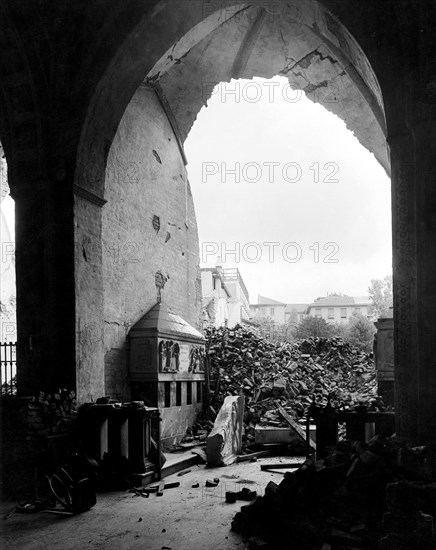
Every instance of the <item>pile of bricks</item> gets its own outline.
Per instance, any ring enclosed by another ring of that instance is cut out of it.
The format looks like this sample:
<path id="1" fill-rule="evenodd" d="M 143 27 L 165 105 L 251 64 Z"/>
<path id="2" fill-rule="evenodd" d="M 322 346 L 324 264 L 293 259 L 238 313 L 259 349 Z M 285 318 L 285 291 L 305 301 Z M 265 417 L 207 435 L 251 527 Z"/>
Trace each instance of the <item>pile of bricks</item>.
<path id="1" fill-rule="evenodd" d="M 52 457 L 48 452 L 47 436 L 66 438 L 73 432 L 77 409 L 75 391 L 61 389 L 54 392 L 40 392 L 37 396 L 21 398 L 15 395 L 3 397 L 0 404 L 0 414 L 3 420 L 2 431 L 2 436 L 7 445 L 4 446 L 0 471 L 0 479 L 4 488 L 5 498 L 9 497 L 21 502 L 29 502 L 34 498 L 36 487 L 41 496 L 47 492 L 47 482 L 43 475 L 51 465 L 50 461 Z"/>
<path id="2" fill-rule="evenodd" d="M 245 419 L 245 438 L 248 443 L 254 441 L 254 428 L 256 424 L 287 427 L 286 422 L 277 407 L 277 399 L 291 417 L 296 420 L 304 419 L 310 406 L 314 402 L 324 406 L 328 401 L 338 410 L 364 407 L 370 410 L 383 410 L 384 406 L 377 393 L 376 371 L 372 356 L 356 349 L 339 338 L 310 338 L 293 343 L 273 344 L 243 327 L 238 326 L 233 329 L 221 328 L 208 329 L 206 336 L 209 348 L 211 372 L 210 376 L 213 393 L 211 401 L 214 409 L 218 411 L 226 396 L 244 394 L 246 408 Z"/>
<path id="3" fill-rule="evenodd" d="M 55 392 L 51 393 L 41 391 L 38 396 L 32 397 L 28 404 L 28 410 L 29 428 L 40 435 L 48 435 L 68 432 L 76 419 L 77 413 L 77 405 L 75 392 L 73 390 L 59 389 Z"/>
<path id="4" fill-rule="evenodd" d="M 320 549 L 326 550 L 335 549 L 430 550 L 436 547 L 433 525 L 436 512 L 436 450 L 432 447 L 410 447 L 402 440 L 394 436 L 388 438 L 377 435 L 367 443 L 343 441 L 323 460 L 308 459 L 297 471 L 286 473 L 280 485 L 270 481 L 263 496 L 259 497 L 248 505 L 242 507 L 233 520 L 232 528 L 257 543 L 257 547 L 268 548 L 287 548 L 291 540 L 293 550 Z"/>

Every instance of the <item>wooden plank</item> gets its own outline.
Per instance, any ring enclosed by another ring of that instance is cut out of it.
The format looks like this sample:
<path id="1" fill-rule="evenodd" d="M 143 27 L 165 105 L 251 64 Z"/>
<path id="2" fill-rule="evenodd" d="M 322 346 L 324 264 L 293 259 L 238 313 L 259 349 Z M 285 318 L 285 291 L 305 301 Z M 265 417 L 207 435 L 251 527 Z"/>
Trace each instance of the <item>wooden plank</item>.
<path id="1" fill-rule="evenodd" d="M 260 466 L 261 471 L 263 471 L 273 469 L 278 469 L 295 468 L 299 468 L 305 463 L 303 462 L 289 462 L 285 463 L 279 463 L 265 464 Z"/>
<path id="2" fill-rule="evenodd" d="M 307 443 L 306 434 L 303 428 L 296 422 L 292 418 L 281 405 L 279 401 L 274 401 L 280 414 L 292 428 L 293 428 L 303 441 Z M 312 448 L 315 448 L 315 446 L 309 437 L 309 443 Z"/>
<path id="3" fill-rule="evenodd" d="M 236 461 L 237 463 L 241 462 L 248 461 L 252 459 L 257 458 L 268 456 L 272 453 L 268 450 L 263 450 L 265 451 L 261 451 L 250 453 L 251 454 L 241 455 L 237 456 Z"/>

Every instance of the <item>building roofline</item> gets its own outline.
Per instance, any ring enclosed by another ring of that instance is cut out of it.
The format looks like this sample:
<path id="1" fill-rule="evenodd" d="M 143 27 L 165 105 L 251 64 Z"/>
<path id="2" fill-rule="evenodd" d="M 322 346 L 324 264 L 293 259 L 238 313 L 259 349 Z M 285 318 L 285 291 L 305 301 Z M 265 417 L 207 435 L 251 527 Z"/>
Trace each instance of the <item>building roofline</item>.
<path id="1" fill-rule="evenodd" d="M 313 303 L 308 305 L 307 308 L 308 310 L 311 309 L 326 307 L 361 307 L 363 306 L 370 307 L 374 304 L 370 303 L 359 302 L 351 303 L 334 303 L 320 304 L 316 302 Z"/>

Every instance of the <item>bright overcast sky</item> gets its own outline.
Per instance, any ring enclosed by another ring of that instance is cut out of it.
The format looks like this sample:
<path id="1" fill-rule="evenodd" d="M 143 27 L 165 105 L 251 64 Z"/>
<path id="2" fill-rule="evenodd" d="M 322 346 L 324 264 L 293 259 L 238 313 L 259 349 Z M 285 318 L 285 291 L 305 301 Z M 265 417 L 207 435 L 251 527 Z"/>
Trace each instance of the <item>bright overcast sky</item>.
<path id="1" fill-rule="evenodd" d="M 227 93 L 236 83 L 224 84 L 209 100 L 208 107 L 202 109 L 185 143 L 190 181 L 194 198 L 201 246 L 202 267 L 215 265 L 217 256 L 221 254 L 223 267 L 238 267 L 250 294 L 250 302 L 256 303 L 258 294 L 288 303 L 308 302 L 332 292 L 361 296 L 366 294 L 371 279 L 384 277 L 392 272 L 390 181 L 384 170 L 346 127 L 343 121 L 318 104 L 314 104 L 301 93 L 288 94 L 286 100 L 280 91 L 287 81 L 277 76 L 278 88 L 266 87 L 264 79 L 254 79 L 259 88 L 244 88 L 249 81 L 239 81 L 240 92 L 237 96 Z"/>

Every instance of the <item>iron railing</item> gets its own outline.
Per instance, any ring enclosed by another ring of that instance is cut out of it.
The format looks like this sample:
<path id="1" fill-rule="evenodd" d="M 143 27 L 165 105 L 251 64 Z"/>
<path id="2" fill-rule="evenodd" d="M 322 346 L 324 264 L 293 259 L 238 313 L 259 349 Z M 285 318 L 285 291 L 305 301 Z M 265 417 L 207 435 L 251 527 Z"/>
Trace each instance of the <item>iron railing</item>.
<path id="1" fill-rule="evenodd" d="M 0 387 L 2 395 L 9 394 L 16 394 L 16 343 L 11 342 L 7 343 L 0 343 Z"/>

